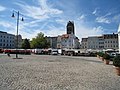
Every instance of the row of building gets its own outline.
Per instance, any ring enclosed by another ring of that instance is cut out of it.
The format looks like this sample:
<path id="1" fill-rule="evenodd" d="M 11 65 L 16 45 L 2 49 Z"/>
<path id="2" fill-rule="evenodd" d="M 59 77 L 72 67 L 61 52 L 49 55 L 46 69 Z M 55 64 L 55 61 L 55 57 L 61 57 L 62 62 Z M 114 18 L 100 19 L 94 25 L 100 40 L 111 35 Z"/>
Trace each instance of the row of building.
<path id="1" fill-rule="evenodd" d="M 16 41 L 17 43 L 16 39 L 17 41 L 17 36 L 12 34 L 10 34 L 6 32 L 0 31 L 0 48 L 4 48 L 8 49 L 6 48 L 12 49 L 16 48 L 17 44 Z M 22 43 L 22 36 L 20 35 L 18 35 L 18 48 L 20 48 Z"/>
<path id="2" fill-rule="evenodd" d="M 100 50 L 105 49 L 114 49 L 114 50 L 118 49 L 119 45 L 118 47 L 118 34 L 105 34 L 100 36 L 96 36 L 84 38 L 83 37 L 80 43 L 79 40 L 77 36 L 75 36 L 75 32 L 74 23 L 73 21 L 69 21 L 67 24 L 66 29 L 66 33 L 62 35 L 59 35 L 55 37 L 47 37 L 47 41 L 50 42 L 50 48 L 57 49 L 57 48 L 62 49 L 96 49 Z M 16 48 L 17 43 L 15 42 L 17 42 L 16 39 L 17 41 L 16 35 L 10 34 L 9 33 L 0 31 L 0 48 L 12 48 L 10 49 Z M 18 48 L 21 48 L 22 40 L 22 36 L 20 35 L 18 35 Z"/>
<path id="3" fill-rule="evenodd" d="M 66 48 L 70 49 L 75 48 L 79 48 L 79 39 L 75 36 L 74 32 L 75 34 L 74 29 L 74 22 L 69 21 L 69 23 L 68 21 L 66 28 L 67 26 L 66 30 L 67 28 L 67 33 L 62 35 L 59 35 L 55 37 L 47 37 L 47 41 L 50 42 L 50 48 L 56 49 L 57 48 Z M 0 31 L 0 48 L 13 49 L 17 47 L 17 36 L 12 34 L 10 34 L 6 32 Z M 18 35 L 18 48 L 21 48 L 22 40 L 22 36 L 20 35 Z"/>
<path id="4" fill-rule="evenodd" d="M 73 49 L 78 49 L 78 48 L 87 50 L 88 49 L 96 50 L 111 49 L 118 50 L 119 47 L 118 42 L 118 34 L 112 33 L 114 34 L 104 34 L 100 36 L 93 36 L 85 38 L 82 38 L 81 42 L 80 43 L 78 37 L 75 36 L 74 24 L 75 23 L 70 21 L 67 23 L 66 30 L 67 31 L 66 34 L 55 36 L 57 37 L 47 37 L 49 41 L 51 44 L 51 48 L 59 48 L 64 49 L 62 48 Z"/>
<path id="5" fill-rule="evenodd" d="M 82 38 L 81 44 L 81 48 L 84 49 L 100 49 L 98 50 L 107 49 L 112 49 L 117 50 L 119 46 L 118 45 L 118 34 L 113 34 L 115 33 L 111 34 L 106 34 L 99 36 L 90 37 L 86 38 Z"/>

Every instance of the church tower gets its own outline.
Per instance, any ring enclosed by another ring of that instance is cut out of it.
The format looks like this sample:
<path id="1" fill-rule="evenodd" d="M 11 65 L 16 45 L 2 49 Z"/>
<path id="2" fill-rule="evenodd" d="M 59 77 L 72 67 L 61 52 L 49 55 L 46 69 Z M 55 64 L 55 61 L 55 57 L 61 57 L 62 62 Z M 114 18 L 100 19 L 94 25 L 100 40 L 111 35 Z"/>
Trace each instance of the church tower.
<path id="1" fill-rule="evenodd" d="M 67 34 L 75 34 L 74 29 L 74 22 L 73 21 L 69 21 L 67 24 Z"/>

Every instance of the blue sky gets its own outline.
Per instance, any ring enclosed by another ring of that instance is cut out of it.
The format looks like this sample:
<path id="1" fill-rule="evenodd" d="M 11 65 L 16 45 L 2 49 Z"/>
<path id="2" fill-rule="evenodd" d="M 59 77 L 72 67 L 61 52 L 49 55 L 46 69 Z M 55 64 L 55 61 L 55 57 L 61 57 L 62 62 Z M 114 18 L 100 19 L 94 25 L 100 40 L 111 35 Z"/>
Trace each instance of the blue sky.
<path id="1" fill-rule="evenodd" d="M 66 27 L 67 23 L 69 20 L 74 21 L 75 25 L 75 33 L 79 38 L 80 39 L 85 37 L 92 36 L 100 35 L 110 33 L 117 33 L 118 26 L 120 22 L 120 0 L 1 0 L 0 3 L 0 31 L 4 31 L 9 33 L 16 34 L 16 18 L 12 18 L 11 16 L 13 12 L 13 10 L 20 11 L 24 16 L 24 22 L 21 22 L 20 20 L 19 27 L 19 34 L 21 34 L 23 38 L 28 38 L 30 39 L 36 36 L 38 34 L 36 33 L 42 32 L 46 35 L 44 36 L 55 36 L 63 34 L 67 33 L 66 32 Z"/>

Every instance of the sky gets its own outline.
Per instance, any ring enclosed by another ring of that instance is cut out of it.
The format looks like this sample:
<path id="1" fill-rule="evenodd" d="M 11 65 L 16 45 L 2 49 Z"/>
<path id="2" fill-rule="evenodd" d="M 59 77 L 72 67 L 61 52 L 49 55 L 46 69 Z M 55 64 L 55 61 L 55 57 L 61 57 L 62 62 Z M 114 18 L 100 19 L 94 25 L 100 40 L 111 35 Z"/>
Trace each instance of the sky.
<path id="1" fill-rule="evenodd" d="M 0 31 L 4 31 L 16 35 L 17 30 L 16 29 L 17 12 L 18 10 L 21 14 L 20 13 L 19 26 L 18 33 L 22 35 L 22 38 L 26 38 L 31 39 L 38 35 L 36 34 L 40 32 L 44 33 L 45 36 L 56 36 L 64 34 L 66 34 L 66 26 L 68 21 L 74 21 L 75 29 L 75 34 L 81 41 L 81 38 L 84 38 L 90 36 L 96 36 L 104 34 L 108 34 L 117 33 L 118 28 L 120 21 L 120 0 L 1 0 L 0 3 Z M 14 11 L 15 16 L 13 19 L 11 16 Z M 24 21 L 21 21 L 22 16 L 24 19 Z"/>

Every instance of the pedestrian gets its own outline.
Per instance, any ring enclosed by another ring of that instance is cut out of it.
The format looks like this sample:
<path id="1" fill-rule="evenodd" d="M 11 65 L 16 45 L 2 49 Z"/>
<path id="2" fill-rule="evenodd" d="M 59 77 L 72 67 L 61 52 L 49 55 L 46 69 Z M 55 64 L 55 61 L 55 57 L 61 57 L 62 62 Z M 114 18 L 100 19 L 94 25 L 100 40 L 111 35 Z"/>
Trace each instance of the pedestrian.
<path id="1" fill-rule="evenodd" d="M 7 52 L 8 57 L 11 57 L 9 52 L 8 54 Z"/>

